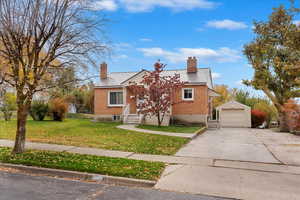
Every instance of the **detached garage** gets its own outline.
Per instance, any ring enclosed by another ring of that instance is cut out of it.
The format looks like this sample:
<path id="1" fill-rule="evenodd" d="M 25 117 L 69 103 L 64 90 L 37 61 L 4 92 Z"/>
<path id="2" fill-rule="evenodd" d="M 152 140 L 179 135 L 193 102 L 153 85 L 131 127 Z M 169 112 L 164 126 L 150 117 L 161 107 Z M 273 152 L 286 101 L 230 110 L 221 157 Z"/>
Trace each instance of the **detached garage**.
<path id="1" fill-rule="evenodd" d="M 245 105 L 235 101 L 230 101 L 216 108 L 218 114 L 221 127 L 227 127 L 246 128 L 250 128 L 251 126 L 251 108 Z"/>

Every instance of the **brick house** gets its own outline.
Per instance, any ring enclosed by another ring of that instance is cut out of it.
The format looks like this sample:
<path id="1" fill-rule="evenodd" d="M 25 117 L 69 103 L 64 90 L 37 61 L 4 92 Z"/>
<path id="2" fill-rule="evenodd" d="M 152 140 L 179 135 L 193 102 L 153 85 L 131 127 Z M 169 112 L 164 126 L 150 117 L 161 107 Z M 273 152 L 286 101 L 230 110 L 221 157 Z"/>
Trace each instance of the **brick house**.
<path id="1" fill-rule="evenodd" d="M 170 116 L 168 116 L 163 124 L 167 125 L 170 119 L 182 123 L 198 123 L 207 124 L 208 119 L 212 116 L 212 98 L 219 95 L 213 90 L 213 82 L 210 68 L 197 68 L 197 59 L 194 57 L 189 57 L 187 61 L 187 65 L 185 69 L 179 70 L 166 70 L 162 72 L 162 76 L 169 75 L 179 74 L 182 81 L 186 83 L 180 92 L 176 95 L 181 101 L 179 103 L 172 106 Z M 108 73 L 107 64 L 103 62 L 100 67 L 100 82 L 95 88 L 95 112 L 96 118 L 103 120 L 122 120 L 126 123 L 141 123 L 142 121 L 147 124 L 155 124 L 155 118 L 149 117 L 143 119 L 143 116 L 138 115 L 136 106 L 137 102 L 131 98 L 132 95 L 127 88 L 130 82 L 141 82 L 143 75 L 148 72 L 145 69 L 138 72 L 116 72 Z"/>

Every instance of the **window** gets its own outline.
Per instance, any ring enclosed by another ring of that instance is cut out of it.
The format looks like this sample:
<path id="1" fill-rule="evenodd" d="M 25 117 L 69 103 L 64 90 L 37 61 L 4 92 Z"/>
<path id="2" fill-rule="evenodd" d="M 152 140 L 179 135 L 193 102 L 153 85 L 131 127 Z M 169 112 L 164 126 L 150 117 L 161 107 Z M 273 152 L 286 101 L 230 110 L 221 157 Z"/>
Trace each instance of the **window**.
<path id="1" fill-rule="evenodd" d="M 109 96 L 108 103 L 109 101 L 109 106 L 122 106 L 123 104 L 123 92 L 121 91 L 111 91 L 109 92 Z"/>
<path id="2" fill-rule="evenodd" d="M 121 116 L 119 115 L 113 115 L 112 118 L 113 121 L 121 121 Z"/>
<path id="3" fill-rule="evenodd" d="M 192 88 L 184 88 L 182 91 L 182 99 L 185 100 L 194 100 L 194 89 Z"/>

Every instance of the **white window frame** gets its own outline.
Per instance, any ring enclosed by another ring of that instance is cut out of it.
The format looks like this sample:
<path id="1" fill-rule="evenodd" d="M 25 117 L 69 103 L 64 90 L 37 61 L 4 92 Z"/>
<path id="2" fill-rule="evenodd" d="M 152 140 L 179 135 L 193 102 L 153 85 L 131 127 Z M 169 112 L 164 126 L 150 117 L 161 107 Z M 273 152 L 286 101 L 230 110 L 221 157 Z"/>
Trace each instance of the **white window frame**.
<path id="1" fill-rule="evenodd" d="M 108 92 L 108 103 L 107 103 L 109 107 L 120 107 L 124 106 L 124 91 L 122 90 L 111 90 L 109 91 Z M 123 96 L 123 104 L 110 104 L 110 94 L 114 92 L 122 92 Z"/>
<path id="2" fill-rule="evenodd" d="M 194 94 L 195 96 L 194 89 L 195 88 L 182 88 L 182 100 L 187 101 L 193 101 L 194 99 Z M 184 96 L 185 90 L 192 90 L 192 98 L 185 98 Z"/>

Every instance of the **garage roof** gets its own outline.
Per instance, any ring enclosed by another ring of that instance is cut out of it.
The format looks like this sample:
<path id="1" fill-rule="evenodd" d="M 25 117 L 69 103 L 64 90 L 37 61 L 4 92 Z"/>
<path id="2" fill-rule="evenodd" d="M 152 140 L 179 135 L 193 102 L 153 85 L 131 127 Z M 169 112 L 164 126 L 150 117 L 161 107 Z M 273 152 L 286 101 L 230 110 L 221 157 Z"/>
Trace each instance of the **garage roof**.
<path id="1" fill-rule="evenodd" d="M 226 103 L 221 105 L 216 108 L 217 110 L 222 109 L 250 109 L 250 107 L 246 105 L 240 103 L 236 101 L 230 101 Z"/>

